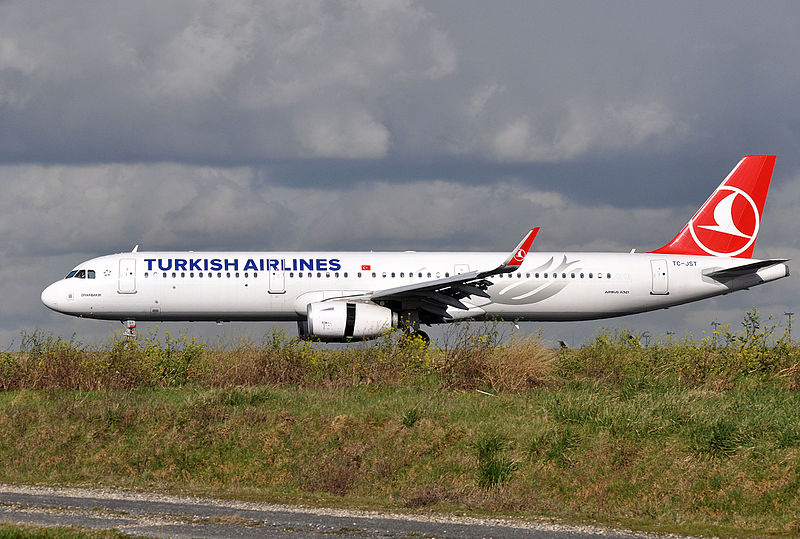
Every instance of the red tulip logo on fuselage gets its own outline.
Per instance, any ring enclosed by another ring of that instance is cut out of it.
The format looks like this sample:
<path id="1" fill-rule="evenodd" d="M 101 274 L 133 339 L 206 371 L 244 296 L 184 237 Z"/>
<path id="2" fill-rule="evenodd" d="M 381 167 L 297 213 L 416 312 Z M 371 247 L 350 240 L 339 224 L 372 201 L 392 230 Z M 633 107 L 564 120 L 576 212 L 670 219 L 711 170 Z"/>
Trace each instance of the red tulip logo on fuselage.
<path id="1" fill-rule="evenodd" d="M 693 219 L 689 223 L 690 232 L 697 245 L 708 254 L 715 256 L 735 256 L 747 250 L 755 241 L 760 226 L 760 218 L 757 206 L 751 197 L 744 191 L 736 187 L 724 186 L 719 188 Z"/>

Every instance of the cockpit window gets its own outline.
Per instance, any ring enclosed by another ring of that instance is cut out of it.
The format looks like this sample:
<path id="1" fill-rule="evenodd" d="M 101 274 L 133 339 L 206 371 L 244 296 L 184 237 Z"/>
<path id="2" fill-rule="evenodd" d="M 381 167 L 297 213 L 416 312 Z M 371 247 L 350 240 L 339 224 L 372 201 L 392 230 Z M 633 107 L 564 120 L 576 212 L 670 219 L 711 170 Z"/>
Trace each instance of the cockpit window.
<path id="1" fill-rule="evenodd" d="M 87 277 L 90 279 L 95 279 L 96 275 L 95 271 L 93 270 L 87 270 Z"/>
<path id="2" fill-rule="evenodd" d="M 86 270 L 82 270 L 84 269 L 80 270 L 76 273 L 75 278 L 82 279 L 86 278 Z"/>
<path id="3" fill-rule="evenodd" d="M 66 275 L 65 279 L 68 279 L 74 277 L 77 272 L 77 270 L 72 270 Z"/>

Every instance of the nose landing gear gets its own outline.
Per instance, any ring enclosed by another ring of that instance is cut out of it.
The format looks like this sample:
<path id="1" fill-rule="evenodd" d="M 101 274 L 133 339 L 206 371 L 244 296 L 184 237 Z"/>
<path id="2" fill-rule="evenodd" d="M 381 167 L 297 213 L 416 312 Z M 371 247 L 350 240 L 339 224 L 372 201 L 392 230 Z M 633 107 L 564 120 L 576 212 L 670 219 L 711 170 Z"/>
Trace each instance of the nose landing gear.
<path id="1" fill-rule="evenodd" d="M 131 338 L 135 336 L 136 323 L 135 320 L 123 320 L 122 323 L 125 326 L 126 330 L 124 333 L 124 336 Z"/>

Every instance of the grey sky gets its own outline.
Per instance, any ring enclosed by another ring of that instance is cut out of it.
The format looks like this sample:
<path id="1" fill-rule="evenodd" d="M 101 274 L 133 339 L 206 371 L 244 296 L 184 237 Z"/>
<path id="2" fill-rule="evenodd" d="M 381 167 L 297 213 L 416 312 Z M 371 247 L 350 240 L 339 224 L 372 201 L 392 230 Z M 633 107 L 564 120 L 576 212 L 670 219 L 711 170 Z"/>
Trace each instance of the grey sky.
<path id="1" fill-rule="evenodd" d="M 667 242 L 743 154 L 772 153 L 779 155 L 756 255 L 795 257 L 800 247 L 793 225 L 800 196 L 800 106 L 800 36 L 796 30 L 800 7 L 794 2 L 436 2 L 292 2 L 0 2 L 0 293 L 0 344 L 8 346 L 21 330 L 37 327 L 93 339 L 109 333 L 109 324 L 71 319 L 48 311 L 39 302 L 40 289 L 88 257 L 140 247 L 144 249 L 360 249 L 503 250 L 511 248 L 528 225 L 542 225 L 535 249 L 648 250 Z M 656 332 L 707 329 L 709 320 L 738 322 L 744 310 L 755 304 L 766 313 L 794 310 L 799 294 L 792 278 L 747 292 L 676 309 L 624 319 L 620 324 Z M 602 322 L 546 327 L 547 334 L 590 334 Z M 200 323 L 191 330 L 208 334 L 217 328 Z"/>

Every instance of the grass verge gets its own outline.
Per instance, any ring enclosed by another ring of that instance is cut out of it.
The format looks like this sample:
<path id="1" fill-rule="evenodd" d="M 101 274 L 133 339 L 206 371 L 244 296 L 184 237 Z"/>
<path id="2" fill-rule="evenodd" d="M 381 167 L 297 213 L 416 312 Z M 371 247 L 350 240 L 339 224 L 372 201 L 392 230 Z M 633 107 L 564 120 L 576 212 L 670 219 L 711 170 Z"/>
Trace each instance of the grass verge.
<path id="1" fill-rule="evenodd" d="M 119 539 L 133 537 L 129 535 L 115 530 L 92 530 L 76 527 L 39 527 L 30 525 L 5 523 L 0 520 L 0 539 Z"/>
<path id="2" fill-rule="evenodd" d="M 603 387 L 594 382 L 577 382 L 566 387 L 489 396 L 474 392 L 409 389 L 342 388 L 330 389 L 262 387 L 227 389 L 163 388 L 128 391 L 77 392 L 60 390 L 0 393 L 0 481 L 25 484 L 98 485 L 244 499 L 402 510 L 426 510 L 557 518 L 572 522 L 595 522 L 664 531 L 725 534 L 797 534 L 800 500 L 799 393 L 777 388 L 757 388 L 722 391 L 652 387 L 635 391 Z M 417 409 L 418 418 L 409 426 L 408 411 Z"/>
<path id="3" fill-rule="evenodd" d="M 723 331 L 697 341 L 666 339 L 646 348 L 627 331 L 603 332 L 579 349 L 553 351 L 535 339 L 503 340 L 496 325 L 456 326 L 443 345 L 435 349 L 396 333 L 364 346 L 331 351 L 272 332 L 260 344 L 247 341 L 212 346 L 184 337 L 145 335 L 136 340 L 116 339 L 96 348 L 36 332 L 23 336 L 20 351 L 0 353 L 0 481 L 12 483 L 107 486 L 288 503 L 547 518 L 683 533 L 729 535 L 798 535 L 800 527 L 800 350 L 751 310 L 740 332 Z"/>

